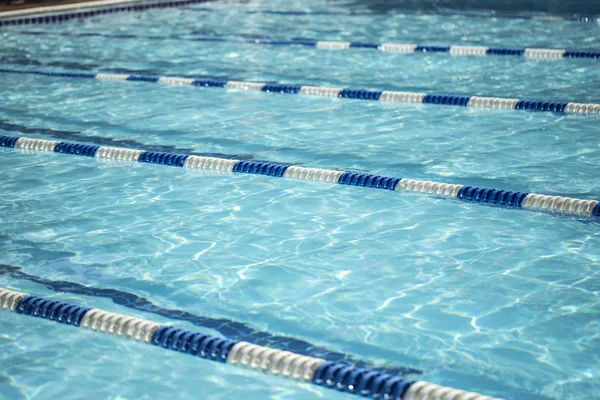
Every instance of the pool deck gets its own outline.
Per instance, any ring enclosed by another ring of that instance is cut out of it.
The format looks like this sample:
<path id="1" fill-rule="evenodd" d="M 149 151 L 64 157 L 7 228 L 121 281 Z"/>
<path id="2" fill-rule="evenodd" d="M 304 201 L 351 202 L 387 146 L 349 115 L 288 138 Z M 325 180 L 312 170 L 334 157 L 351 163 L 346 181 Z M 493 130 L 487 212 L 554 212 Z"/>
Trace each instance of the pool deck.
<path id="1" fill-rule="evenodd" d="M 74 4 L 79 3 L 83 3 L 88 2 L 83 0 L 56 0 L 48 1 L 40 0 L 41 1 L 8 2 L 4 3 L 0 3 L 0 12 L 10 11 L 14 11 L 39 7 L 50 7 L 60 5 Z"/>
<path id="2" fill-rule="evenodd" d="M 37 14 L 49 12 L 74 10 L 74 9 L 99 7 L 111 5 L 137 3 L 141 0 L 99 0 L 93 1 L 71 0 L 59 0 L 43 1 L 28 1 L 21 4 L 10 4 L 4 3 L 0 4 L 0 18 L 5 18 L 16 17 L 33 14 Z"/>

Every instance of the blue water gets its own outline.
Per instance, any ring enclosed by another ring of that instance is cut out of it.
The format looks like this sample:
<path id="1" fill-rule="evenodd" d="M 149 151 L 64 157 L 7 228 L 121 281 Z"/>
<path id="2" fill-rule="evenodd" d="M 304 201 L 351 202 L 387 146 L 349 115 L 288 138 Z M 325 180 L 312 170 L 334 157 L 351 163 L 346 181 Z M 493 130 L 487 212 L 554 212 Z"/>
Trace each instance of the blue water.
<path id="1" fill-rule="evenodd" d="M 379 367 L 422 370 L 408 377 L 512 399 L 586 399 L 600 397 L 600 275 L 600 237 L 598 224 L 522 211 L 486 207 L 399 193 L 247 175 L 222 175 L 142 164 L 131 165 L 51 154 L 27 154 L 0 148 L 0 264 L 18 266 L 29 276 L 136 294 L 158 306 L 247 325 L 256 331 L 295 338 Z M 408 105 L 299 96 L 229 92 L 218 89 L 0 74 L 0 134 L 268 161 L 590 199 L 599 199 L 599 118 L 419 105 Z M 350 87 L 599 102 L 600 70 L 594 60 L 535 61 L 508 57 L 454 58 L 444 55 L 391 55 L 369 50 L 325 51 L 299 47 L 276 47 L 183 40 L 126 39 L 59 35 L 65 32 L 205 37 L 305 38 L 327 40 L 593 49 L 600 45 L 600 30 L 596 24 L 430 16 L 366 15 L 348 17 L 247 14 L 237 9 L 292 9 L 287 1 L 214 4 L 219 13 L 174 9 L 98 17 L 79 23 L 2 30 L 0 61 L 4 67 L 52 70 L 84 70 L 181 76 L 203 76 Z M 348 395 L 174 353 L 150 346 L 9 313 L 0 314 L 0 399 L 156 399 L 160 398 L 347 399 Z M 119 305 L 109 299 L 55 291 L 52 287 L 6 273 L 0 267 L 0 286 L 211 333 L 216 331 Z M 315 2 L 314 9 L 345 10 L 344 6 Z M 18 30 L 47 32 L 35 36 Z"/>

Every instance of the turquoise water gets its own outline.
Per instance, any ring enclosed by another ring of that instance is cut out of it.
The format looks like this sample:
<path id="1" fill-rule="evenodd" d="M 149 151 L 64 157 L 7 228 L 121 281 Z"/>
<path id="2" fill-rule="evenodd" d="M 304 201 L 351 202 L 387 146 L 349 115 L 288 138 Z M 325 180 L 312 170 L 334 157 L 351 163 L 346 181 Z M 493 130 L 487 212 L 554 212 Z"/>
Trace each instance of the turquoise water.
<path id="1" fill-rule="evenodd" d="M 19 266 L 28 275 L 100 288 L 112 288 L 142 296 L 159 306 L 246 324 L 258 331 L 295 338 L 384 368 L 411 368 L 422 372 L 408 377 L 512 399 L 586 399 L 600 397 L 600 367 L 600 237 L 597 224 L 524 211 L 493 208 L 399 193 L 247 175 L 222 175 L 142 164 L 131 165 L 50 154 L 25 154 L 0 148 L 0 264 Z M 0 134 L 268 161 L 592 199 L 600 198 L 598 118 L 371 102 L 167 86 L 130 82 L 103 82 L 36 76 L 0 74 Z M 287 2 L 251 2 L 245 5 L 215 4 L 219 12 L 170 9 L 92 18 L 86 22 L 2 30 L 0 61 L 3 67 L 195 76 L 379 89 L 599 102 L 600 70 L 592 60 L 536 61 L 506 57 L 452 58 L 446 55 L 391 55 L 368 50 L 325 51 L 299 47 L 276 47 L 184 40 L 124 39 L 59 35 L 86 32 L 113 34 L 291 38 L 437 44 L 470 44 L 595 49 L 600 41 L 598 25 L 555 22 L 427 16 L 300 16 L 240 13 L 237 8 L 292 8 Z M 0 396 L 9 399 L 139 399 L 144 398 L 345 399 L 348 395 L 170 352 L 157 348 L 9 313 L 0 314 Z M 0 286 L 198 330 L 196 325 L 118 306 L 109 299 L 53 291 L 50 287 L 6 273 L 0 267 Z M 315 9 L 345 10 L 344 6 L 315 3 Z M 47 32 L 35 36 L 18 30 Z"/>

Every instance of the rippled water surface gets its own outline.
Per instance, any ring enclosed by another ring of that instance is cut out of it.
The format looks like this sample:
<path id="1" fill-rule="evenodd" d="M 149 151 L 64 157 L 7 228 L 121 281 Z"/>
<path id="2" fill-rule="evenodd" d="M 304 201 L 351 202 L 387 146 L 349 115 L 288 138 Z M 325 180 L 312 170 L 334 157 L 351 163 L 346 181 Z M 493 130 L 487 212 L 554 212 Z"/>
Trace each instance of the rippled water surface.
<path id="1" fill-rule="evenodd" d="M 597 223 L 391 192 L 248 175 L 215 174 L 144 164 L 127 164 L 51 154 L 31 154 L 0 147 L 0 286 L 216 334 L 210 327 L 124 307 L 107 298 L 68 292 L 79 285 L 130 293 L 150 300 L 155 306 L 247 326 L 255 334 L 294 338 L 310 345 L 297 351 L 321 350 L 379 367 L 412 372 L 409 377 L 511 399 L 587 399 L 600 397 L 600 275 L 600 237 Z M 110 82 L 0 73 L 0 134 L 282 163 L 592 199 L 599 199 L 600 118 L 420 105 L 409 105 L 273 94 L 233 92 L 215 88 L 176 87 L 134 82 Z M 291 15 L 245 11 L 301 9 L 287 1 L 224 3 L 98 17 L 68 24 L 6 28 L 0 31 L 0 63 L 6 68 L 133 73 L 330 85 L 343 87 L 600 102 L 600 71 L 597 60 L 538 61 L 507 57 L 453 58 L 447 55 L 392 55 L 365 49 L 339 51 L 194 41 L 205 37 L 341 40 L 380 42 L 598 49 L 600 28 L 595 24 L 408 14 Z M 173 353 L 153 347 L 9 313 L 0 314 L 0 399 L 139 399 L 143 398 L 346 399 L 348 395 Z M 316 2 L 304 11 L 350 12 L 342 3 Z M 127 33 L 134 38 L 107 37 Z"/>

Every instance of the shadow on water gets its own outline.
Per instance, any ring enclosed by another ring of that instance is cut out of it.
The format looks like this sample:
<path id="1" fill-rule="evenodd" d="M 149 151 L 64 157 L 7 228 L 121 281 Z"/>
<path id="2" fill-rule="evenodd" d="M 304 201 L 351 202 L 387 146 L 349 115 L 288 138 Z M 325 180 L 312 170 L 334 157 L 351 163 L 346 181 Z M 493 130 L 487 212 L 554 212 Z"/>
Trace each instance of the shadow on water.
<path id="1" fill-rule="evenodd" d="M 246 324 L 225 319 L 217 319 L 200 316 L 176 309 L 163 308 L 140 296 L 120 290 L 95 288 L 90 287 L 67 281 L 51 280 L 25 273 L 21 267 L 0 264 L 0 275 L 7 275 L 13 278 L 25 280 L 38 283 L 55 292 L 75 294 L 87 296 L 107 298 L 112 300 L 115 304 L 125 307 L 162 316 L 170 319 L 189 322 L 197 326 L 215 330 L 230 339 L 238 341 L 245 341 L 259 345 L 277 348 L 308 356 L 322 358 L 332 361 L 349 363 L 358 367 L 372 368 L 378 371 L 394 375 L 422 374 L 422 371 L 408 367 L 397 367 L 393 366 L 377 367 L 365 361 L 355 359 L 349 355 L 329 350 L 323 347 L 317 346 L 305 341 L 283 336 L 274 335 L 268 332 L 256 330 Z"/>
<path id="2" fill-rule="evenodd" d="M 134 149 L 142 149 L 148 151 L 175 153 L 180 153 L 208 157 L 213 157 L 229 159 L 236 159 L 251 160 L 254 156 L 247 154 L 242 154 L 232 155 L 220 153 L 201 153 L 193 151 L 193 149 L 168 145 L 151 145 L 145 144 L 129 139 L 115 139 L 96 136 L 89 136 L 80 132 L 64 130 L 58 130 L 43 128 L 34 128 L 6 122 L 0 120 L 0 130 L 8 132 L 16 132 L 24 134 L 33 134 L 46 136 L 63 141 L 73 141 L 102 146 L 123 147 Z"/>

